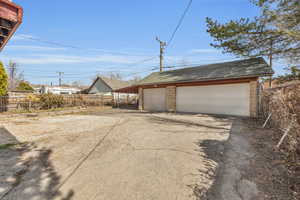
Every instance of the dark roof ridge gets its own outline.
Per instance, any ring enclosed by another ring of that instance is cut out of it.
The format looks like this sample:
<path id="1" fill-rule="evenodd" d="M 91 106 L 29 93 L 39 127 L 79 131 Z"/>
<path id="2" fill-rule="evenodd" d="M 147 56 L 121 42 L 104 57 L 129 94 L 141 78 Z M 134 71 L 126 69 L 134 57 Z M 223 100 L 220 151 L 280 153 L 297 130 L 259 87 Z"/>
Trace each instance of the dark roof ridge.
<path id="1" fill-rule="evenodd" d="M 203 65 L 194 67 L 183 68 L 179 69 L 166 71 L 162 72 L 154 72 L 149 75 L 135 85 L 153 84 L 158 83 L 166 83 L 188 81 L 192 81 L 211 80 L 232 79 L 236 78 L 255 77 L 265 76 L 272 75 L 274 72 L 265 60 L 261 56 L 256 58 L 251 58 L 220 63 L 216 63 Z"/>
<path id="2" fill-rule="evenodd" d="M 234 60 L 230 61 L 222 62 L 215 63 L 205 64 L 194 66 L 181 68 L 179 69 L 169 70 L 161 72 L 152 72 L 155 73 L 159 73 L 170 72 L 183 70 L 192 69 L 200 67 L 211 67 L 213 65 L 226 64 L 230 64 L 238 62 L 242 62 L 250 60 L 254 60 L 263 59 L 262 57 L 258 57 L 254 58 L 250 58 L 239 60 Z"/>

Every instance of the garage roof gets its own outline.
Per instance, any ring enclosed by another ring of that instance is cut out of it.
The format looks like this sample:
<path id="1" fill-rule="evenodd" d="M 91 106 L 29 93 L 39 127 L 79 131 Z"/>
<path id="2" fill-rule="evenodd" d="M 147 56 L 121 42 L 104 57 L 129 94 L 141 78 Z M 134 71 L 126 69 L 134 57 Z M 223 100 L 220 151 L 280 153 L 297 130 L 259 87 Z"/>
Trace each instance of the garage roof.
<path id="1" fill-rule="evenodd" d="M 206 65 L 202 65 L 197 67 L 193 67 L 181 69 L 162 72 L 155 72 L 151 74 L 136 84 L 139 85 L 147 85 L 164 83 L 187 82 L 201 81 L 214 80 L 219 80 L 240 78 L 255 77 L 268 76 L 273 74 L 274 72 L 270 66 L 266 62 L 263 58 L 259 57 L 260 58 L 254 58 L 242 60 L 227 62 Z"/>

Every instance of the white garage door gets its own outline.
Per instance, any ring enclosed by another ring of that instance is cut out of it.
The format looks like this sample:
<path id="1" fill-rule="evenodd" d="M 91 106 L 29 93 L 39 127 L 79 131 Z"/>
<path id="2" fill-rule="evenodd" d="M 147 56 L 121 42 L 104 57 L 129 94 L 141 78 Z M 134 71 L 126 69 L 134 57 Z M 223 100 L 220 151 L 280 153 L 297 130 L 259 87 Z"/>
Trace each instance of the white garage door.
<path id="1" fill-rule="evenodd" d="M 151 111 L 164 111 L 166 110 L 165 95 L 165 88 L 157 88 L 153 89 L 144 89 L 144 110 Z"/>
<path id="2" fill-rule="evenodd" d="M 250 95 L 248 82 L 241 84 L 234 84 L 218 85 L 202 86 L 180 87 L 177 88 L 177 111 L 180 112 L 206 113 L 211 114 L 222 114 L 231 115 L 248 116 L 250 115 L 249 106 Z"/>

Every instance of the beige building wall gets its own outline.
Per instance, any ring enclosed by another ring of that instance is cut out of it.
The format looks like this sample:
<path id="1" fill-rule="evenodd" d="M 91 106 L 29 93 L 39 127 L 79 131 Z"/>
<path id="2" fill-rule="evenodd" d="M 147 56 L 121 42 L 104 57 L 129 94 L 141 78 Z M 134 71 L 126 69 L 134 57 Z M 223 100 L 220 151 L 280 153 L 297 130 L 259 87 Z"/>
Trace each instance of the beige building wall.
<path id="1" fill-rule="evenodd" d="M 258 82 L 257 80 L 255 81 L 251 81 L 250 84 L 250 117 L 256 118 L 258 115 Z"/>
<path id="2" fill-rule="evenodd" d="M 249 92 L 250 92 L 249 96 L 250 100 L 249 101 L 250 117 L 256 118 L 258 115 L 258 81 L 256 80 L 254 80 L 249 82 Z M 165 97 L 166 104 L 166 110 L 169 112 L 176 112 L 177 108 L 176 107 L 176 86 L 169 86 L 167 87 L 166 88 L 166 94 L 165 92 L 166 98 Z M 143 110 L 144 108 L 143 89 L 144 88 L 139 88 L 139 110 Z"/>
<path id="3" fill-rule="evenodd" d="M 176 112 L 176 86 L 170 86 L 166 87 L 166 107 L 168 112 Z"/>

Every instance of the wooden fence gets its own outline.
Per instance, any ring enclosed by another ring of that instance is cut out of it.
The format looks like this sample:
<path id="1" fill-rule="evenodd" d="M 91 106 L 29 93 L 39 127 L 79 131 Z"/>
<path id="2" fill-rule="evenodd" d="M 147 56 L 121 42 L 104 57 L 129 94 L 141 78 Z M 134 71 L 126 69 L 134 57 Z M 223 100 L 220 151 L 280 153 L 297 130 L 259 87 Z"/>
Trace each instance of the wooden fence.
<path id="1" fill-rule="evenodd" d="M 17 110 L 36 110 L 45 109 L 45 106 L 42 106 L 46 103 L 41 101 L 41 95 L 27 94 L 29 95 L 13 96 L 4 96 L 0 97 L 0 112 L 3 112 Z M 100 95 L 91 95 L 76 94 L 72 95 L 54 95 L 60 98 L 62 103 L 60 103 L 58 107 L 68 107 L 85 106 L 83 107 L 92 106 L 97 106 L 112 105 L 113 103 L 113 98 L 112 96 Z"/>

